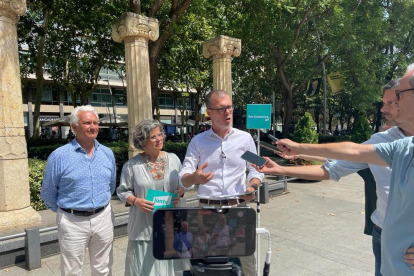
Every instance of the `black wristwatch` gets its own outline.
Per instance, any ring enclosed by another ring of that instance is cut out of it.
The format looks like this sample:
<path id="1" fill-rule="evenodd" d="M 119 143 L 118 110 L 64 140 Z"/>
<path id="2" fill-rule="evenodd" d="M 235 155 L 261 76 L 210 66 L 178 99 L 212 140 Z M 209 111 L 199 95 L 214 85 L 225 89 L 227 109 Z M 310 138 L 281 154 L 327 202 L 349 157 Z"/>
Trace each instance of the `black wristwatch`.
<path id="1" fill-rule="evenodd" d="M 258 185 L 254 184 L 249 187 L 255 188 L 254 189 L 256 192 L 258 189 Z"/>

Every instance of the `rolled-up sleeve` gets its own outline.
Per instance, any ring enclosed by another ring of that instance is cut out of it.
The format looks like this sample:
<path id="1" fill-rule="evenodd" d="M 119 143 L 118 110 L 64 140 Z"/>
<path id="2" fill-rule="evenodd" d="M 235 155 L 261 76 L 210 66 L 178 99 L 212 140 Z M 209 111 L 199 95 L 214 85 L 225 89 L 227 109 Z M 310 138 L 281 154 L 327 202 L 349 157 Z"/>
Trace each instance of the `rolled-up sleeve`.
<path id="1" fill-rule="evenodd" d="M 59 157 L 56 153 L 52 153 L 48 158 L 43 180 L 42 182 L 41 197 L 45 204 L 47 208 L 55 212 L 56 212 L 58 207 L 57 204 L 58 190 L 60 175 Z"/>
<path id="2" fill-rule="evenodd" d="M 328 159 L 323 165 L 323 166 L 328 173 L 330 178 L 331 179 L 335 181 L 339 181 L 340 178 L 351 174 L 360 170 L 362 170 L 368 168 L 368 164 L 366 163 L 352 162 L 340 160 L 334 160 Z"/>

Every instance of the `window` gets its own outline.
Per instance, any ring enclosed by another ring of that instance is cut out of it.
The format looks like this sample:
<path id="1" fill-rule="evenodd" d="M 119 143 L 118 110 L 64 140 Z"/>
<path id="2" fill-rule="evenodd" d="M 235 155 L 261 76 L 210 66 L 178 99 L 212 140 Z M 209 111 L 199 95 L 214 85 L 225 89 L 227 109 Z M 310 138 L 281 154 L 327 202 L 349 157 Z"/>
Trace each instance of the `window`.
<path id="1" fill-rule="evenodd" d="M 158 96 L 158 100 L 160 109 L 174 109 L 174 99 L 172 94 L 170 94 L 160 93 Z"/>
<path id="2" fill-rule="evenodd" d="M 92 106 L 112 106 L 112 97 L 108 88 L 97 88 L 89 97 L 89 101 Z"/>
<path id="3" fill-rule="evenodd" d="M 115 105 L 120 106 L 126 106 L 127 104 L 127 94 L 125 90 L 119 90 L 113 89 L 115 100 Z"/>
<path id="4" fill-rule="evenodd" d="M 191 102 L 190 98 L 178 98 L 177 101 L 177 109 L 183 109 L 184 107 L 184 100 L 186 100 L 186 110 L 191 110 Z"/>

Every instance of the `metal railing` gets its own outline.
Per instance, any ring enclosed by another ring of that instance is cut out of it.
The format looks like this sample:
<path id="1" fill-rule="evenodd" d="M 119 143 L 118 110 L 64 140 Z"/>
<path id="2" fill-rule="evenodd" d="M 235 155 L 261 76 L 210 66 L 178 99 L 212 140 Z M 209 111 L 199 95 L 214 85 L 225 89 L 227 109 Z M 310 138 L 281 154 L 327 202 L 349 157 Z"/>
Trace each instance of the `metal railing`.
<path id="1" fill-rule="evenodd" d="M 297 179 L 299 178 L 285 178 L 285 179 L 272 182 L 269 182 L 266 184 L 270 186 L 284 183 L 285 185 L 284 191 L 287 187 L 287 182 L 292 181 Z M 0 242 L 3 241 L 19 238 L 26 236 L 25 232 L 17 234 L 1 237 L 0 238 Z M 39 229 L 39 233 L 43 233 L 52 231 L 57 230 L 57 226 L 52 226 L 54 227 L 50 227 Z M 191 203 L 195 201 L 199 201 L 197 197 L 191 197 L 193 198 L 188 198 L 186 199 L 186 203 Z M 115 214 L 115 217 L 119 217 L 128 215 L 130 213 L 128 212 L 121 212 L 123 213 L 119 213 Z"/>

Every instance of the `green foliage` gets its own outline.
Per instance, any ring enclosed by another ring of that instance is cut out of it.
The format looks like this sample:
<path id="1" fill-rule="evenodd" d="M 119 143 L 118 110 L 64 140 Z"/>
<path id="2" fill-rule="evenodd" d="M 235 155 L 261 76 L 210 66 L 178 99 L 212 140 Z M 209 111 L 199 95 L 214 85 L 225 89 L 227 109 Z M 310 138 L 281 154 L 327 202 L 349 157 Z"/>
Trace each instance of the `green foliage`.
<path id="1" fill-rule="evenodd" d="M 294 137 L 293 135 L 293 140 L 299 143 L 318 143 L 318 135 L 315 130 L 315 123 L 310 113 L 306 112 L 305 111 L 305 115 L 299 120 L 295 127 Z"/>
<path id="2" fill-rule="evenodd" d="M 47 209 L 40 197 L 40 193 L 42 185 L 43 175 L 44 171 L 46 167 L 46 161 L 42 160 L 34 159 L 29 159 L 29 175 L 30 197 L 30 203 L 33 208 L 37 211 L 43 210 Z"/>
<path id="3" fill-rule="evenodd" d="M 31 158 L 35 158 L 43 160 L 47 160 L 48 156 L 55 150 L 59 147 L 64 145 L 62 144 L 55 144 L 53 145 L 39 146 L 35 146 L 28 148 L 28 157 Z"/>
<path id="4" fill-rule="evenodd" d="M 175 153 L 179 158 L 182 163 L 184 160 L 188 145 L 188 143 L 182 142 L 179 143 L 175 142 L 165 142 L 164 145 L 164 150 L 168 152 Z"/>
<path id="5" fill-rule="evenodd" d="M 368 119 L 364 116 L 359 116 L 356 123 L 355 124 L 354 129 L 351 140 L 356 143 L 361 143 L 367 140 L 371 137 L 372 133 L 372 129 L 370 123 L 369 125 Z"/>

